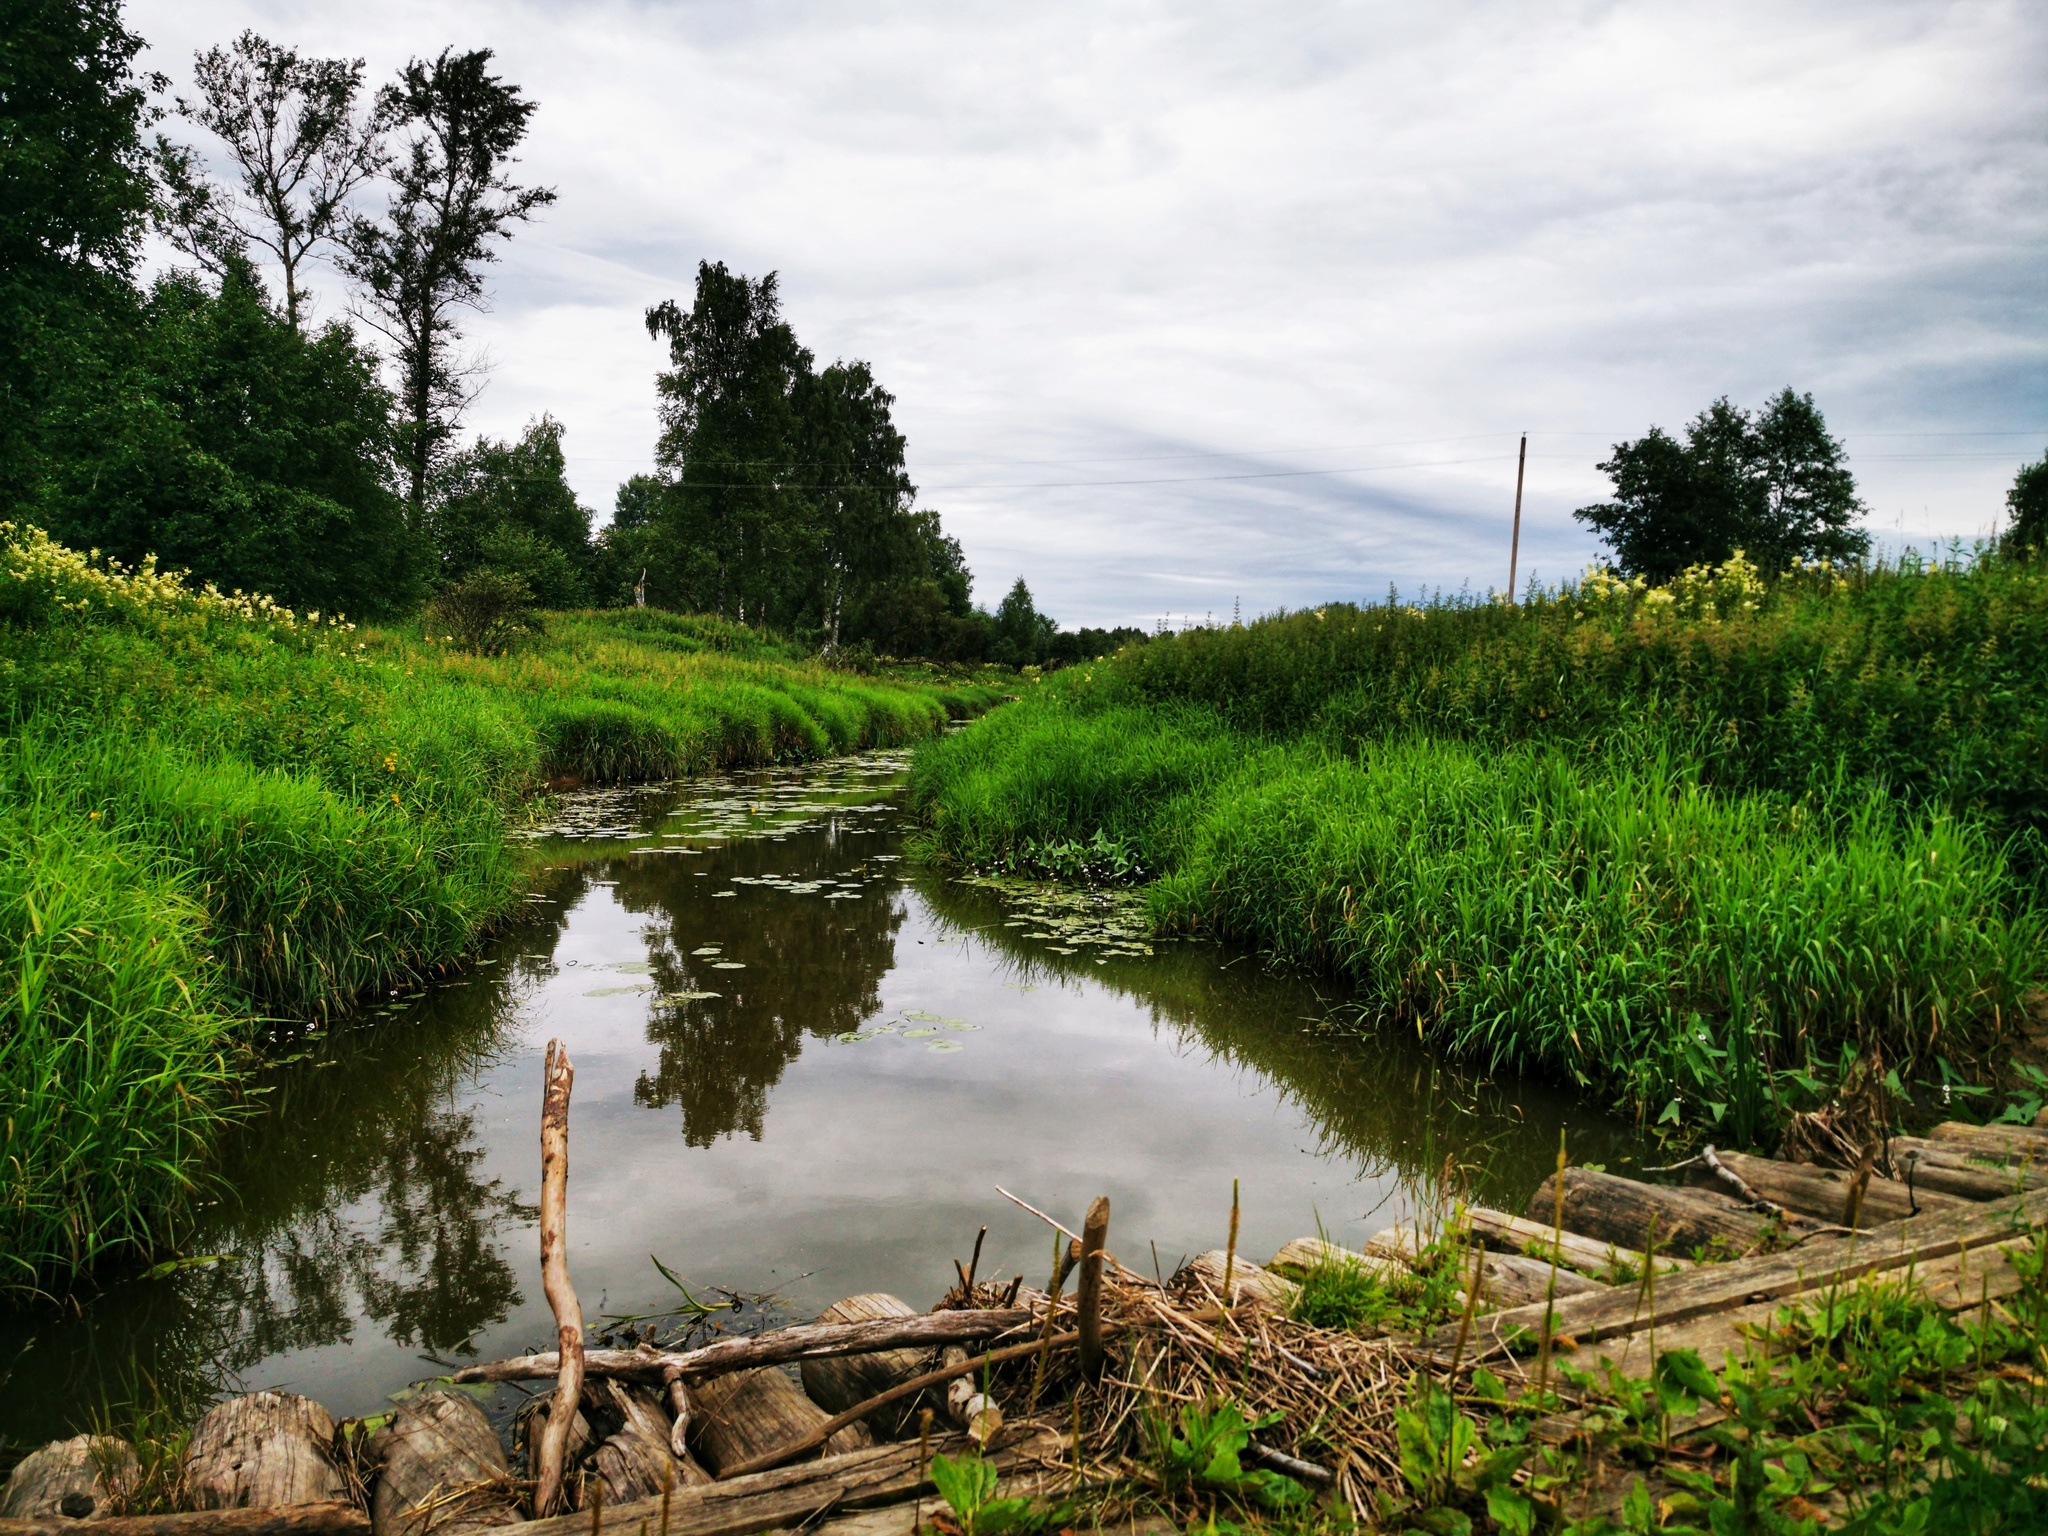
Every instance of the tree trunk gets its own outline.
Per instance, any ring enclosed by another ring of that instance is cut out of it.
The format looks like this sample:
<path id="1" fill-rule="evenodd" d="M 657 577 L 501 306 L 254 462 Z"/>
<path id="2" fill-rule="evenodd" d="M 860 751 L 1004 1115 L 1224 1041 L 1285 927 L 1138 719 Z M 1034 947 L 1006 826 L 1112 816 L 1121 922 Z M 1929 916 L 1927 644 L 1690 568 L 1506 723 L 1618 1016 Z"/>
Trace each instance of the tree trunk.
<path id="1" fill-rule="evenodd" d="M 918 1374 L 927 1366 L 928 1350 L 904 1348 L 866 1354 L 804 1359 L 799 1370 L 806 1395 L 829 1414 L 838 1414 Z M 841 1299 L 820 1314 L 819 1324 L 913 1318 L 919 1314 L 897 1297 L 884 1293 L 870 1293 Z M 878 1412 L 865 1422 L 876 1440 L 898 1439 L 914 1424 L 917 1404 L 906 1400 Z"/>
<path id="2" fill-rule="evenodd" d="M 691 1432 L 695 1452 L 714 1475 L 777 1450 L 802 1438 L 831 1416 L 811 1401 L 780 1368 L 768 1367 L 720 1377 L 695 1390 Z M 853 1425 L 835 1435 L 823 1446 L 824 1454 L 838 1454 L 872 1445 L 873 1439 L 864 1426 Z"/>
<path id="3" fill-rule="evenodd" d="M 1881 1222 L 1901 1220 L 1911 1215 L 1960 1207 L 1969 1201 L 1955 1195 L 1938 1192 L 1917 1181 L 1912 1191 L 1902 1182 L 1875 1177 L 1869 1178 L 1853 1224 L 1848 1221 L 1848 1201 L 1857 1177 L 1850 1171 L 1786 1163 L 1730 1152 L 1716 1152 L 1720 1161 L 1754 1190 L 1759 1197 L 1821 1222 L 1867 1228 Z"/>
<path id="4" fill-rule="evenodd" d="M 608 1405 L 621 1422 L 621 1428 L 598 1445 L 589 1458 L 589 1469 L 602 1485 L 605 1505 L 658 1495 L 665 1487 L 679 1488 L 710 1483 L 711 1475 L 690 1456 L 675 1457 L 670 1446 L 669 1426 L 652 1389 L 608 1379 L 596 1383 L 591 1395 Z"/>
<path id="5" fill-rule="evenodd" d="M 260 1392 L 222 1402 L 206 1414 L 194 1430 L 184 1461 L 184 1481 L 191 1501 L 199 1509 L 266 1507 L 346 1501 L 348 1484 L 330 1456 L 335 1426 L 324 1406 L 295 1394 Z"/>
<path id="6" fill-rule="evenodd" d="M 1485 1207 L 1467 1207 L 1462 1215 L 1472 1239 L 1501 1250 L 1547 1260 L 1554 1255 L 1571 1267 L 1594 1277 L 1613 1272 L 1617 1265 L 1638 1266 L 1642 1256 L 1640 1250 L 1629 1251 L 1609 1243 L 1592 1240 L 1568 1231 L 1559 1234 L 1550 1223 L 1519 1217 Z M 1687 1261 L 1668 1257 L 1660 1261 L 1660 1271 L 1689 1267 Z"/>
<path id="7" fill-rule="evenodd" d="M 523 1521 L 518 1492 L 497 1435 L 478 1405 L 464 1394 L 429 1391 L 400 1405 L 390 1422 L 373 1436 L 368 1451 L 379 1470 L 372 1494 L 373 1536 L 424 1536 L 430 1527 L 435 1536 L 450 1536 Z"/>
<path id="8" fill-rule="evenodd" d="M 1211 1300 L 1223 1298 L 1226 1266 L 1230 1269 L 1228 1306 L 1249 1302 L 1283 1310 L 1291 1305 L 1300 1290 L 1295 1283 L 1239 1256 L 1229 1265 L 1225 1249 L 1206 1251 L 1187 1261 L 1173 1278 L 1175 1284 L 1190 1284 Z"/>
<path id="9" fill-rule="evenodd" d="M 0 1495 L 0 1517 L 15 1519 L 104 1519 L 133 1489 L 141 1476 L 136 1454 L 128 1442 L 116 1438 L 81 1435 L 68 1440 L 49 1443 L 18 1462 Z"/>
<path id="10" fill-rule="evenodd" d="M 1718 1248 L 1727 1256 L 1743 1253 L 1760 1242 L 1775 1223 L 1730 1197 L 1703 1190 L 1663 1188 L 1581 1168 L 1568 1168 L 1564 1175 L 1564 1225 L 1567 1230 L 1641 1254 L 1654 1231 L 1657 1251 L 1690 1254 L 1695 1248 Z M 1528 1219 L 1547 1226 L 1554 1217 L 1557 1182 L 1555 1175 L 1545 1180 L 1528 1205 Z"/>

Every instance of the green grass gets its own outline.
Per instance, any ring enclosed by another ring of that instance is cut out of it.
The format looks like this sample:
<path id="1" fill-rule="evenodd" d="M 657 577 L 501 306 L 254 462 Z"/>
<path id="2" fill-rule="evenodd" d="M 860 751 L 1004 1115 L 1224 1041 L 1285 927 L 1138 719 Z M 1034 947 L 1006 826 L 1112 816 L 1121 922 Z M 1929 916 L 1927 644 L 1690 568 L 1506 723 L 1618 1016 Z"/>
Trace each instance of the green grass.
<path id="1" fill-rule="evenodd" d="M 22 529 L 0 524 L 0 912 L 10 961 L 0 1036 L 0 1291 L 63 1287 L 109 1256 L 144 1256 L 175 1236 L 223 1123 L 241 1113 L 263 1021 L 345 1013 L 358 995 L 455 958 L 519 897 L 522 869 L 506 833 L 522 802 L 552 782 L 649 779 L 917 741 L 997 697 L 984 683 L 846 676 L 737 625 L 646 611 L 550 615 L 546 637 L 506 658 L 473 658 L 416 629 L 367 630 L 251 600 L 195 592 L 154 572 L 113 570 Z"/>
<path id="2" fill-rule="evenodd" d="M 1284 959 L 1346 976 L 1369 1012 L 1484 1065 L 1538 1071 L 1607 1092 L 1658 1122 L 1712 1127 L 1746 1145 L 1770 1137 L 1784 1074 L 1874 1041 L 1905 1064 L 1985 1049 L 2018 1021 L 2039 971 L 2038 833 L 2027 783 L 2048 747 L 2048 569 L 1992 565 L 1756 586 L 1743 570 L 1681 584 L 1667 602 L 1639 589 L 1567 594 L 1516 613 L 1475 606 L 1326 611 L 1157 641 L 1035 688 L 1023 702 L 921 752 L 911 782 L 928 856 L 947 866 L 1042 871 L 1050 850 L 1081 843 L 1113 848 L 1151 879 L 1151 915 L 1162 930 L 1245 939 Z M 1942 700 L 1947 729 L 1897 730 L 1909 697 Z M 1795 752 L 1799 689 L 1835 700 Z M 1812 637 L 1853 633 L 1838 662 L 1812 665 Z M 1982 792 L 1991 759 L 2011 765 L 1996 794 Z"/>

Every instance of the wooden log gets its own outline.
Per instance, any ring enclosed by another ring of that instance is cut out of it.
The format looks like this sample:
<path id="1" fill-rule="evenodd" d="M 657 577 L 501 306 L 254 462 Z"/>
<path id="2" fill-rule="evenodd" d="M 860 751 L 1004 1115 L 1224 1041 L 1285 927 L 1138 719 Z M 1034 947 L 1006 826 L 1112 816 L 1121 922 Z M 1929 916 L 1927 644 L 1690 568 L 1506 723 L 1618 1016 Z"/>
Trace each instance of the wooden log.
<path id="1" fill-rule="evenodd" d="M 1303 1237 L 1291 1240 L 1276 1252 L 1266 1268 L 1272 1271 L 1293 1270 L 1301 1273 L 1325 1265 L 1354 1266 L 1363 1273 L 1383 1283 L 1412 1272 L 1405 1261 L 1380 1254 L 1370 1255 L 1346 1248 L 1320 1237 Z"/>
<path id="2" fill-rule="evenodd" d="M 805 1396 L 798 1386 L 779 1368 L 767 1367 L 719 1377 L 696 1390 L 691 1430 L 693 1451 L 714 1476 L 757 1458 L 774 1454 L 802 1441 L 807 1433 L 832 1417 Z M 872 1438 L 863 1425 L 852 1424 L 839 1432 L 823 1446 L 826 1454 L 838 1454 L 872 1445 Z"/>
<path id="3" fill-rule="evenodd" d="M 1996 1125 L 1978 1126 L 1962 1122 L 1945 1122 L 1934 1127 L 1928 1134 L 1929 1141 L 1963 1149 L 1974 1155 L 2010 1162 L 2048 1162 L 2048 1134 L 2031 1126 Z"/>
<path id="4" fill-rule="evenodd" d="M 375 1536 L 451 1536 L 524 1521 L 517 1490 L 500 1441 L 481 1408 L 465 1394 L 429 1391 L 407 1400 L 371 1438 L 367 1455 L 378 1470 L 372 1493 L 370 1516 Z"/>
<path id="5" fill-rule="evenodd" d="M 1890 1144 L 1890 1155 L 1901 1181 L 1917 1189 L 1929 1189 L 1974 1200 L 1996 1199 L 2029 1189 L 2048 1187 L 2048 1163 L 2009 1162 L 2001 1158 L 1983 1158 L 1951 1143 L 1940 1143 L 1918 1138 L 1897 1137 Z"/>
<path id="6" fill-rule="evenodd" d="M 1230 1296 L 1226 1303 L 1233 1306 L 1247 1302 L 1283 1310 L 1292 1304 L 1300 1288 L 1295 1283 L 1270 1272 L 1240 1256 L 1232 1263 L 1225 1249 L 1206 1251 L 1185 1262 L 1173 1278 L 1174 1284 L 1196 1286 L 1212 1301 L 1222 1300 L 1227 1266 L 1230 1270 Z"/>
<path id="7" fill-rule="evenodd" d="M 664 1488 L 702 1485 L 712 1481 L 710 1474 L 687 1453 L 679 1458 L 672 1451 L 668 1422 L 651 1387 L 605 1379 L 598 1382 L 593 1393 L 620 1423 L 620 1428 L 602 1441 L 589 1456 L 588 1470 L 601 1486 L 604 1504 L 613 1504 L 656 1495 Z"/>
<path id="8" fill-rule="evenodd" d="M 799 1370 L 806 1395 L 829 1414 L 836 1414 L 918 1374 L 927 1365 L 928 1351 L 913 1347 L 857 1354 L 804 1358 Z M 908 1319 L 920 1315 L 904 1301 L 888 1293 L 871 1293 L 843 1298 L 824 1310 L 816 1321 L 821 1324 Z M 916 1404 L 907 1400 L 878 1412 L 867 1426 L 877 1440 L 899 1439 L 914 1424 Z"/>
<path id="9" fill-rule="evenodd" d="M 1080 1275 L 1076 1298 L 1079 1363 L 1083 1378 L 1091 1382 L 1099 1375 L 1103 1361 L 1101 1330 L 1101 1287 L 1102 1255 L 1110 1218 L 1110 1202 L 1105 1195 L 1092 1201 L 1085 1218 L 1080 1253 Z"/>
<path id="10" fill-rule="evenodd" d="M 346 1501 L 349 1485 L 331 1456 L 334 1424 L 325 1407 L 295 1393 L 258 1392 L 219 1403 L 198 1422 L 185 1453 L 182 1472 L 188 1498 L 199 1509 L 270 1507 Z"/>
<path id="11" fill-rule="evenodd" d="M 1867 1180 L 1854 1222 L 1846 1221 L 1849 1196 L 1858 1176 L 1851 1171 L 1788 1163 L 1723 1151 L 1716 1155 L 1762 1198 L 1821 1222 L 1842 1224 L 1865 1230 L 1880 1223 L 1905 1219 L 1918 1211 L 1927 1213 L 1956 1208 L 1969 1202 L 1959 1197 L 1916 1186 L 1910 1191 L 1903 1182 L 1876 1177 Z"/>
<path id="12" fill-rule="evenodd" d="M 586 1375 L 613 1375 L 651 1382 L 661 1381 L 673 1369 L 692 1382 L 760 1366 L 902 1348 L 934 1348 L 989 1339 L 1032 1323 L 1033 1311 L 1022 1307 L 988 1311 L 964 1310 L 933 1313 L 908 1318 L 795 1326 L 753 1336 L 725 1339 L 690 1351 L 586 1350 Z M 457 1384 L 541 1379 L 557 1375 L 560 1356 L 554 1351 L 465 1367 L 452 1375 Z"/>
<path id="13" fill-rule="evenodd" d="M 1553 1293 L 1559 1299 L 1605 1291 L 1613 1288 L 1567 1268 L 1518 1254 L 1507 1254 L 1482 1250 L 1477 1262 L 1482 1297 L 1497 1307 L 1511 1307 L 1536 1302 Z M 1462 1270 L 1468 1283 L 1475 1267 L 1468 1263 Z"/>
<path id="14" fill-rule="evenodd" d="M 540 1439 L 536 1461 L 535 1513 L 546 1517 L 562 1508 L 567 1435 L 580 1403 L 584 1373 L 582 1317 L 568 1271 L 566 1253 L 566 1197 L 568 1173 L 568 1115 L 574 1073 L 569 1056 L 559 1040 L 550 1040 L 546 1049 L 541 1124 L 542 1182 L 539 1220 L 543 1290 L 557 1324 L 559 1366 L 552 1407 Z"/>
<path id="15" fill-rule="evenodd" d="M 0 1519 L 77 1521 L 97 1517 L 96 1528 L 105 1524 L 106 1512 L 117 1507 L 139 1482 L 140 1470 L 135 1451 L 127 1441 L 105 1436 L 80 1435 L 64 1441 L 54 1441 L 27 1455 L 14 1468 L 0 1494 Z"/>
<path id="16" fill-rule="evenodd" d="M 88 1528 L 92 1536 L 367 1536 L 371 1529 L 369 1517 L 351 1504 L 332 1503 L 290 1506 L 182 1512 L 147 1516 L 92 1518 Z M 0 1518 L 0 1536 L 76 1536 L 81 1524 L 77 1519 L 40 1517 L 27 1519 Z"/>
<path id="17" fill-rule="evenodd" d="M 1779 1225 L 1730 1197 L 1710 1191 L 1661 1187 L 1582 1168 L 1567 1168 L 1563 1175 L 1565 1228 L 1580 1235 L 1642 1253 L 1654 1228 L 1658 1253 L 1674 1249 L 1683 1254 L 1718 1248 L 1731 1255 L 1744 1253 Z M 1554 1219 L 1557 1175 L 1550 1176 L 1530 1200 L 1528 1219 L 1547 1225 Z"/>
<path id="18" fill-rule="evenodd" d="M 964 1435 L 950 1433 L 932 1436 L 927 1448 L 912 1440 L 802 1463 L 676 1491 L 669 1502 L 667 1536 L 752 1536 L 760 1531 L 801 1529 L 825 1511 L 846 1512 L 900 1504 L 933 1488 L 921 1449 L 957 1459 L 975 1454 Z M 650 1536 L 663 1529 L 661 1498 L 605 1506 L 595 1519 L 585 1512 L 534 1522 L 522 1536 L 639 1536 L 643 1525 Z M 1038 1426 L 1012 1426 L 983 1457 L 1003 1477 L 1029 1473 L 1061 1462 L 1060 1437 Z"/>
<path id="19" fill-rule="evenodd" d="M 2014 1231 L 2048 1222 L 2048 1189 L 2012 1199 L 1963 1207 L 1879 1226 L 1854 1236 L 1819 1236 L 1789 1250 L 1725 1264 L 1707 1265 L 1657 1282 L 1653 1301 L 1646 1306 L 1636 1287 L 1620 1287 L 1556 1304 L 1554 1330 L 1583 1344 L 1672 1326 L 1733 1307 L 1773 1301 L 1819 1287 L 1846 1283 L 1871 1273 L 1917 1264 L 2009 1239 Z M 1475 1325 L 1475 1343 L 1533 1338 L 1543 1319 L 1541 1303 L 1492 1314 Z M 1457 1325 L 1447 1325 L 1423 1341 L 1435 1357 L 1448 1358 L 1456 1344 Z"/>
<path id="20" fill-rule="evenodd" d="M 1560 1262 L 1595 1278 L 1621 1272 L 1639 1273 L 1643 1258 L 1642 1250 L 1629 1250 L 1568 1231 L 1560 1233 L 1549 1224 L 1484 1207 L 1464 1207 L 1458 1220 L 1473 1240 L 1499 1250 L 1545 1259 L 1556 1257 Z M 1659 1273 L 1675 1272 L 1692 1267 L 1688 1260 L 1659 1255 L 1657 1262 Z"/>

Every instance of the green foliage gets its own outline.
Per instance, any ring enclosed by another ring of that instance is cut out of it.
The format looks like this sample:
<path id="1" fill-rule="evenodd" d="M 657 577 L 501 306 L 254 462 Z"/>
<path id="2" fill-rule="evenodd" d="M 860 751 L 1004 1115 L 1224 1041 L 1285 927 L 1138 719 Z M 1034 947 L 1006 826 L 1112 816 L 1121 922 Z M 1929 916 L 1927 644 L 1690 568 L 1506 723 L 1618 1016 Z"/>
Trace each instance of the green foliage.
<path id="1" fill-rule="evenodd" d="M 523 576 L 485 567 L 448 584 L 429 605 L 424 619 L 431 633 L 444 633 L 450 641 L 477 656 L 499 656 L 512 649 L 519 641 L 535 633 L 539 622 L 533 591 Z"/>
<path id="2" fill-rule="evenodd" d="M 585 596 L 583 569 L 589 557 L 591 515 L 567 484 L 562 425 L 545 415 L 529 425 L 516 443 L 482 439 L 449 459 L 436 473 L 429 522 L 444 576 L 459 580 L 481 569 L 524 580 L 540 607 L 575 607 Z"/>
<path id="3" fill-rule="evenodd" d="M 160 278 L 138 308 L 120 347 L 102 359 L 105 378 L 44 416 L 52 464 L 38 498 L 57 537 L 137 563 L 148 554 L 227 589 L 266 592 L 291 607 L 375 617 L 405 610 L 422 594 L 420 548 L 385 482 L 391 467 L 391 398 L 377 381 L 376 360 L 338 322 L 306 336 L 269 308 L 247 268 L 235 268 L 214 292 L 187 273 Z"/>
<path id="4" fill-rule="evenodd" d="M 2048 454 L 2041 459 L 2020 469 L 2007 496 L 2009 523 L 2002 537 L 2003 548 L 2015 554 L 2048 551 Z"/>
<path id="5" fill-rule="evenodd" d="M 505 824 L 522 799 L 559 774 L 614 781 L 910 742 L 990 698 L 985 691 L 840 676 L 717 621 L 638 613 L 557 616 L 548 635 L 509 658 L 478 657 L 429 637 L 313 620 L 262 600 L 206 594 L 153 570 L 116 570 L 10 524 L 0 534 L 0 840 L 0 922 L 9 961 L 0 1031 L 0 1090 L 9 1105 L 0 1175 L 0 1290 L 61 1285 L 111 1256 L 144 1254 L 178 1227 L 209 1146 L 251 1071 L 250 1019 L 345 1013 L 357 996 L 455 957 L 517 899 L 521 879 Z"/>
<path id="6" fill-rule="evenodd" d="M 1193 1487 L 1228 1497 L 1236 1502 L 1273 1511 L 1284 1511 L 1308 1501 L 1308 1490 L 1288 1476 L 1262 1469 L 1246 1469 L 1242 1460 L 1254 1432 L 1280 1421 L 1278 1414 L 1248 1420 L 1238 1405 L 1226 1399 L 1207 1404 L 1184 1404 L 1174 1418 L 1146 1409 L 1146 1430 L 1161 1477 L 1169 1488 Z"/>
<path id="7" fill-rule="evenodd" d="M 1156 879 L 1151 909 L 1162 927 L 1245 938 L 1282 957 L 1346 974 L 1372 1009 L 1477 1058 L 1592 1083 L 1681 1124 L 1725 1121 L 1738 1141 L 1764 1138 L 1780 1108 L 1776 1076 L 1867 1036 L 1908 1062 L 1982 1043 L 2018 1006 L 2036 974 L 2041 929 L 2034 828 L 2048 785 L 2048 572 L 1996 560 L 1971 569 L 1903 569 L 1851 579 L 1811 572 L 1768 584 L 1746 565 L 1692 573 L 1661 589 L 1605 577 L 1529 607 L 1335 608 L 1158 640 L 1036 686 L 1024 701 L 921 753 L 911 781 L 928 855 L 955 868 L 1033 869 L 1047 847 L 1115 846 Z"/>
<path id="8" fill-rule="evenodd" d="M 1532 1450 L 1516 1436 L 1504 1436 L 1502 1444 L 1482 1440 L 1472 1419 L 1460 1410 L 1450 1394 L 1430 1380 L 1420 1382 L 1413 1402 L 1397 1413 L 1396 1426 L 1402 1476 L 1412 1492 L 1412 1508 L 1402 1512 L 1413 1527 L 1445 1536 L 1463 1536 L 1472 1529 L 1468 1511 L 1482 1504 L 1496 1527 L 1517 1536 L 1527 1536 L 1534 1530 L 1535 1508 L 1528 1496 L 1515 1488 L 1511 1480 Z"/>
<path id="9" fill-rule="evenodd" d="M 1868 535 L 1852 526 L 1862 509 L 1839 442 L 1830 435 L 1811 395 L 1797 396 L 1788 387 L 1753 417 L 1723 397 L 1689 424 L 1683 445 L 1656 427 L 1643 440 L 1615 445 L 1612 458 L 1598 466 L 1614 480 L 1615 501 L 1579 509 L 1573 516 L 1600 532 L 1621 572 L 1663 582 L 1696 565 L 1717 565 L 1746 550 L 1772 571 L 1803 561 L 1852 561 L 1868 552 Z"/>
<path id="10" fill-rule="evenodd" d="M 951 1510 L 961 1536 L 1030 1536 L 1062 1526 L 1071 1518 L 1072 1510 L 1067 1505 L 1042 1505 L 1029 1498 L 995 1498 L 999 1478 L 995 1467 L 979 1455 L 956 1460 L 942 1454 L 934 1458 L 929 1471 L 933 1483 Z"/>

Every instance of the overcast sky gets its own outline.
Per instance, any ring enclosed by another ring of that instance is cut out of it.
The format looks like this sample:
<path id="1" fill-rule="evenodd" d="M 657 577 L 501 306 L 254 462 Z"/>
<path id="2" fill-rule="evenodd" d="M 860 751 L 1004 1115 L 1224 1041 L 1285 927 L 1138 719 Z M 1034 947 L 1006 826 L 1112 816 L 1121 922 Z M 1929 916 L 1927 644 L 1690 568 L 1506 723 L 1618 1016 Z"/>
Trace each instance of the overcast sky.
<path id="1" fill-rule="evenodd" d="M 1788 384 L 1812 392 L 1848 448 L 1880 540 L 1990 531 L 2015 468 L 2048 444 L 2048 6 L 2015 2 L 1281 5 L 556 3 L 377 1 L 308 4 L 141 0 L 129 10 L 156 67 L 187 86 L 192 51 L 250 28 L 306 51 L 365 57 L 375 78 L 446 45 L 495 49 L 503 74 L 540 103 L 521 170 L 561 199 L 507 247 L 471 336 L 494 365 L 469 427 L 504 436 L 545 410 L 565 422 L 572 480 L 602 518 L 620 479 L 652 466 L 654 348 L 640 320 L 650 302 L 687 299 L 700 258 L 781 276 L 787 316 L 818 358 L 865 357 L 895 395 L 916 481 L 964 544 L 984 603 L 1020 574 L 1062 623 L 1153 623 L 1435 587 L 1504 583 L 1517 434 L 1532 433 L 1521 571 L 1551 581 L 1582 569 L 1596 548 L 1569 513 L 1605 490 L 1594 466 L 1611 441 L 1682 423 L 1721 393 L 1747 405 Z"/>

